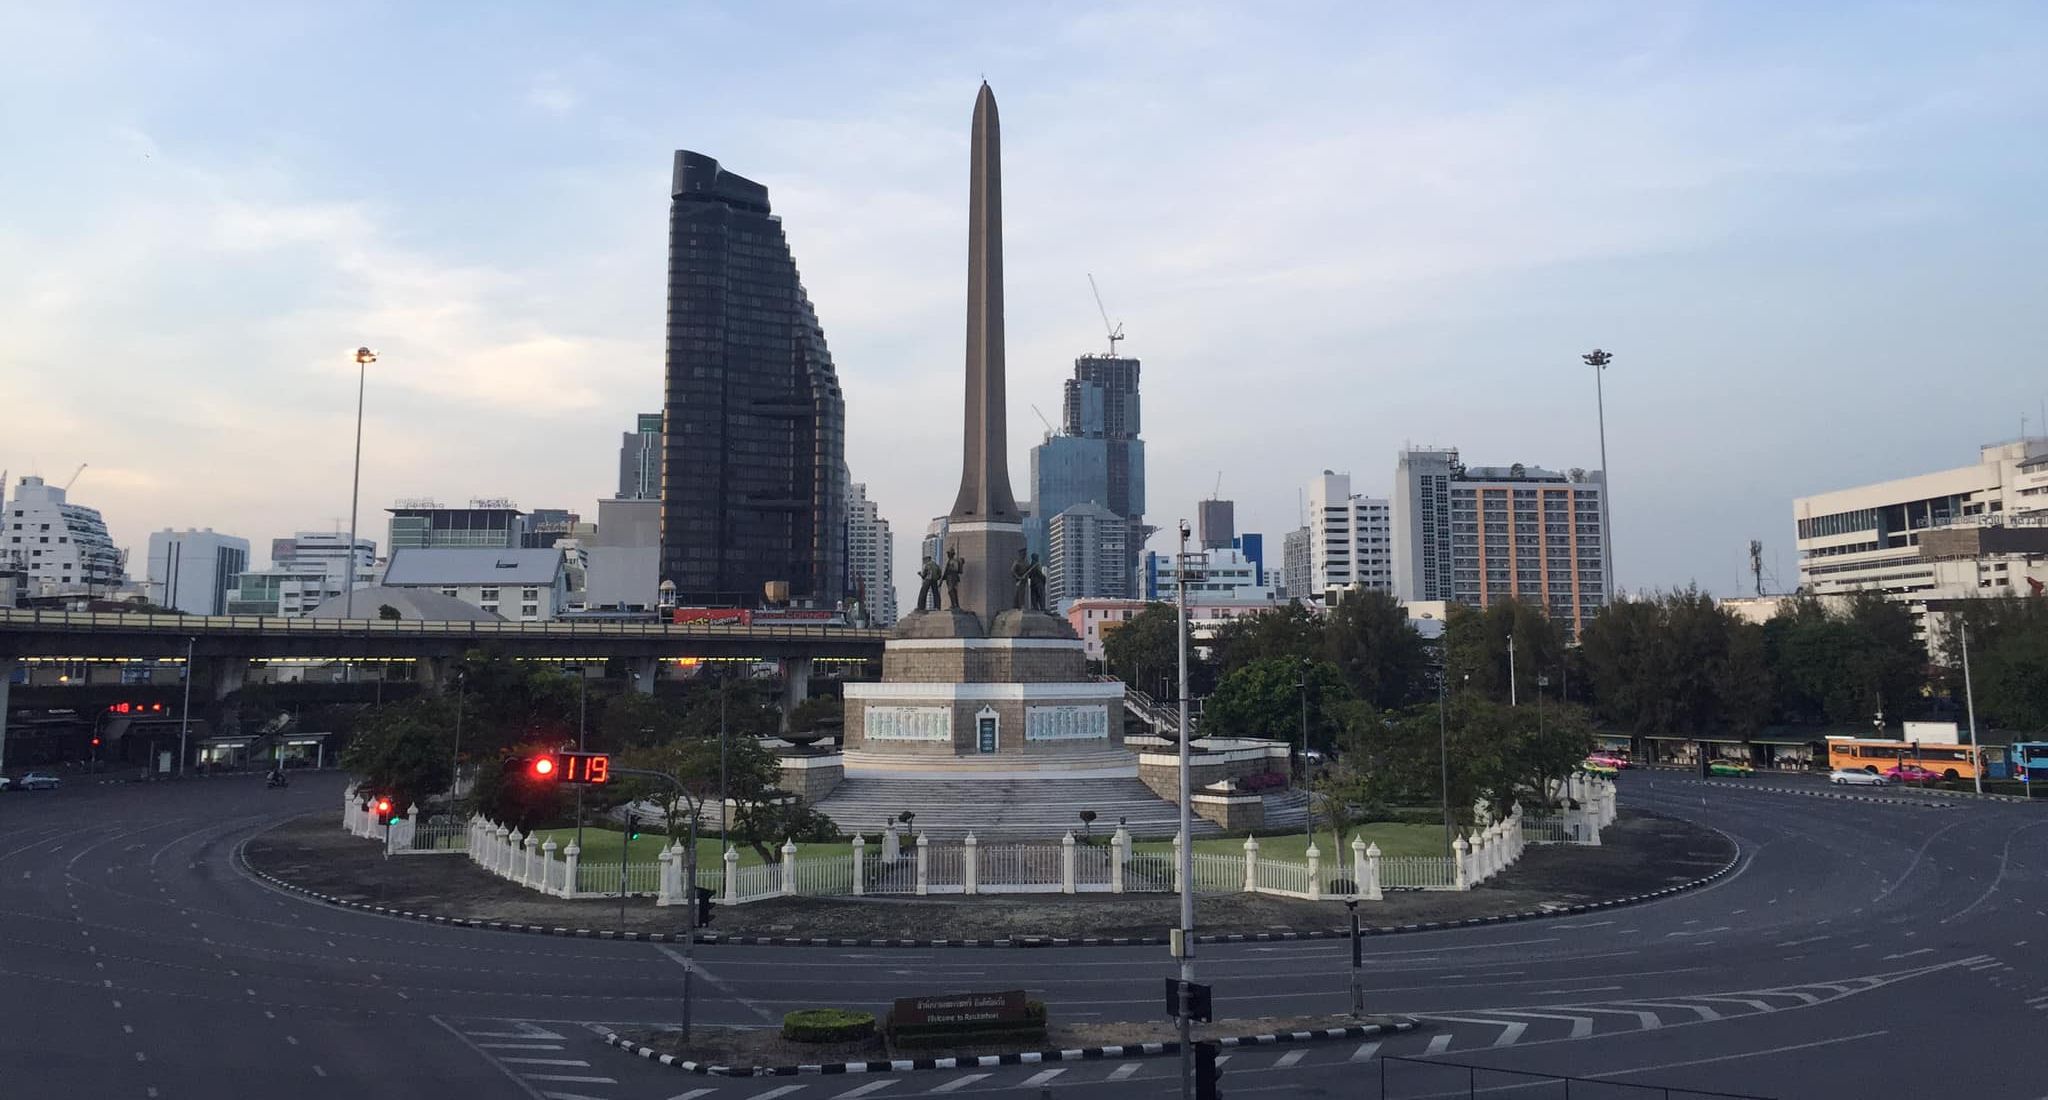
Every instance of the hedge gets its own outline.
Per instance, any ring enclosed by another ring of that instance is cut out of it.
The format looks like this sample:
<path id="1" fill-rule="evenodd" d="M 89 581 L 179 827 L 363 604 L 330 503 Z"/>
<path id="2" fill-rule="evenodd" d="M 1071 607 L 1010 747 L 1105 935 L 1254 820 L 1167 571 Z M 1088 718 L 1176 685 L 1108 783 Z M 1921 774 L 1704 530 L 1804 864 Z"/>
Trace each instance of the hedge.
<path id="1" fill-rule="evenodd" d="M 871 1012 L 829 1008 L 817 1008 L 792 1011 L 785 1014 L 782 1027 L 782 1037 L 790 1041 L 804 1043 L 832 1043 L 857 1041 L 873 1037 L 876 1031 L 876 1019 Z"/>

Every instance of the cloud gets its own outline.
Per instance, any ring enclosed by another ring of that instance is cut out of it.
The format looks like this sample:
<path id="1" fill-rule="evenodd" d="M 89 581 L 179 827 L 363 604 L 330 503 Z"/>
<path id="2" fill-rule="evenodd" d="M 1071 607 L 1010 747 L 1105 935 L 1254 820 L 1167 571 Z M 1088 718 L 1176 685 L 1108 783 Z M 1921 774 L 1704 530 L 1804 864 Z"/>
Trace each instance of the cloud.
<path id="1" fill-rule="evenodd" d="M 554 117 L 565 117 L 573 112 L 581 102 L 581 95 L 556 74 L 543 74 L 527 89 L 526 103 Z"/>

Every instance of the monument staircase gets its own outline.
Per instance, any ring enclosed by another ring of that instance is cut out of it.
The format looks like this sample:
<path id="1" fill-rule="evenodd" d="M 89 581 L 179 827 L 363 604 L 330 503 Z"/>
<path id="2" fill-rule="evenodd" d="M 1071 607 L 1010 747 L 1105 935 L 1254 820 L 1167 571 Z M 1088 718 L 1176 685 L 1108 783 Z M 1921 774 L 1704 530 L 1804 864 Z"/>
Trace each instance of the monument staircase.
<path id="1" fill-rule="evenodd" d="M 1094 810 L 1093 832 L 1112 833 L 1121 817 L 1135 836 L 1146 838 L 1171 837 L 1178 827 L 1178 809 L 1134 777 L 1063 777 L 1040 774 L 1007 779 L 932 776 L 850 776 L 815 807 L 848 831 L 876 832 L 906 810 L 915 813 L 915 830 L 938 839 L 958 840 L 971 830 L 979 840 L 1051 840 L 1070 830 L 1083 833 L 1080 810 Z M 1299 829 L 1305 818 L 1307 798 L 1303 792 L 1287 791 L 1266 796 L 1266 829 Z M 1197 838 L 1223 835 L 1215 824 L 1197 817 L 1192 828 Z"/>

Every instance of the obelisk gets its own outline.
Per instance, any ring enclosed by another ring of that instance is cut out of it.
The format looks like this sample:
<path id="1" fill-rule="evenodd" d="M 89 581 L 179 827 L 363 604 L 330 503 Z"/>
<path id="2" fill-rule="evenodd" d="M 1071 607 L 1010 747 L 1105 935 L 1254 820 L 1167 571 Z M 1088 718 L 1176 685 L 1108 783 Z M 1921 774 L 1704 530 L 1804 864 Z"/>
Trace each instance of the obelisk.
<path id="1" fill-rule="evenodd" d="M 984 630 L 993 624 L 997 613 L 1014 606 L 1013 560 L 1024 545 L 1021 515 L 1013 496 L 1007 469 L 1000 140 L 997 106 L 990 86 L 983 81 L 972 113 L 963 464 L 960 488 L 948 521 L 948 544 L 962 557 L 961 606 L 979 617 Z"/>

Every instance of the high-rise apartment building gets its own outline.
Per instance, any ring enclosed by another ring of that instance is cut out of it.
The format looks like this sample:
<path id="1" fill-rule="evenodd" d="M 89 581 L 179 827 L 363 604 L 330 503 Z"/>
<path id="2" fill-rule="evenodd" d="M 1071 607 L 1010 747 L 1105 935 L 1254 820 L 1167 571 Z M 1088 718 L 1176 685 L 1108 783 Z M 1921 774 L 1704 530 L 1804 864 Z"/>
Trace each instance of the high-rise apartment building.
<path id="1" fill-rule="evenodd" d="M 1134 358 L 1085 355 L 1075 361 L 1075 375 L 1064 383 L 1062 429 L 1031 450 L 1031 482 L 1034 495 L 1025 524 L 1027 548 L 1051 561 L 1049 529 L 1054 518 L 1075 505 L 1094 504 L 1124 519 L 1127 529 L 1121 540 L 1127 559 L 1119 570 L 1102 573 L 1104 583 L 1117 583 L 1118 590 L 1073 592 L 1073 596 L 1111 596 L 1135 591 L 1138 558 L 1151 531 L 1142 518 L 1145 508 L 1144 442 L 1138 437 L 1141 425 L 1139 397 L 1140 361 Z M 1113 572 L 1124 579 L 1114 582 L 1106 580 Z M 1071 592 L 1076 581 L 1063 586 Z"/>
<path id="2" fill-rule="evenodd" d="M 659 499 L 663 418 L 661 412 L 637 414 L 635 431 L 622 434 L 619 462 L 618 500 Z"/>
<path id="3" fill-rule="evenodd" d="M 448 507 L 427 499 L 402 500 L 389 509 L 388 538 L 389 550 L 455 548 L 520 548 L 527 525 L 524 513 L 506 499 L 471 499 L 466 507 Z"/>
<path id="4" fill-rule="evenodd" d="M 1871 589 L 1908 604 L 1922 619 L 1923 635 L 1949 601 L 2007 594 L 2041 594 L 2034 586 L 2048 580 L 2048 438 L 2029 438 L 1983 446 L 1974 465 L 1803 497 L 1793 501 L 1801 589 L 1824 597 Z"/>
<path id="5" fill-rule="evenodd" d="M 1350 476 L 1327 470 L 1309 482 L 1307 493 L 1309 550 L 1304 574 L 1309 588 L 1295 596 L 1319 599 L 1329 588 L 1359 585 L 1369 590 L 1388 591 L 1391 587 L 1389 508 L 1387 500 L 1352 494 Z"/>
<path id="6" fill-rule="evenodd" d="M 1048 573 L 1048 606 L 1085 597 L 1129 598 L 1137 596 L 1136 571 L 1132 566 L 1129 539 L 1131 527 L 1127 519 L 1098 504 L 1089 501 L 1068 508 L 1051 518 L 1047 534 L 1049 551 L 1043 562 Z"/>
<path id="7" fill-rule="evenodd" d="M 1231 547 L 1236 536 L 1234 524 L 1234 501 L 1213 498 L 1199 501 L 1197 505 L 1197 536 L 1201 549 L 1218 549 Z"/>
<path id="8" fill-rule="evenodd" d="M 168 529 L 152 533 L 148 542 L 147 589 L 150 600 L 160 606 L 195 615 L 220 615 L 226 612 L 228 594 L 237 576 L 248 570 L 250 545 L 246 539 L 217 533 L 210 529 L 177 531 Z"/>
<path id="9" fill-rule="evenodd" d="M 679 150 L 674 160 L 670 222 L 665 412 L 662 464 L 662 573 L 681 605 L 760 605 L 767 584 L 782 582 L 795 603 L 834 606 L 843 598 L 845 582 L 844 405 L 829 349 L 765 186 L 722 169 L 714 158 Z"/>
<path id="10" fill-rule="evenodd" d="M 1313 574 L 1311 552 L 1312 542 L 1309 527 L 1303 526 L 1287 533 L 1283 538 L 1282 579 L 1277 594 L 1290 599 L 1307 599 L 1316 594 L 1313 588 Z"/>
<path id="11" fill-rule="evenodd" d="M 849 488 L 847 510 L 847 552 L 851 598 L 859 599 L 869 621 L 878 626 L 894 626 L 898 613 L 894 582 L 893 535 L 889 521 L 880 515 L 878 505 L 867 498 L 865 483 L 852 483 Z"/>
<path id="12" fill-rule="evenodd" d="M 0 503 L 0 553 L 21 569 L 22 597 L 111 594 L 126 581 L 122 555 L 114 546 L 100 511 L 68 501 L 66 488 L 47 485 L 40 476 L 21 476 L 12 496 Z"/>
<path id="13" fill-rule="evenodd" d="M 1394 592 L 1403 602 L 1440 600 L 1482 607 L 1509 595 L 1539 605 L 1575 635 L 1610 599 L 1603 475 L 1600 471 L 1554 471 L 1518 463 L 1503 467 L 1466 467 L 1456 449 L 1421 449 L 1402 452 L 1397 461 L 1392 515 Z"/>
<path id="14" fill-rule="evenodd" d="M 351 555 L 346 533 L 300 532 L 291 538 L 272 539 L 270 551 L 271 564 L 267 569 L 243 572 L 234 578 L 226 595 L 226 614 L 295 617 L 305 616 L 330 597 L 342 595 L 352 573 L 356 589 L 377 583 L 376 545 L 373 539 L 357 538 Z"/>

